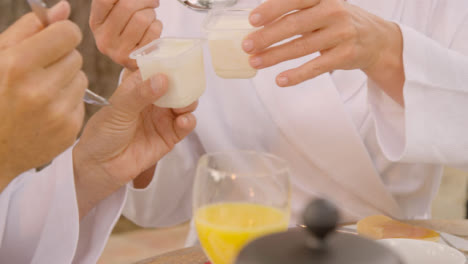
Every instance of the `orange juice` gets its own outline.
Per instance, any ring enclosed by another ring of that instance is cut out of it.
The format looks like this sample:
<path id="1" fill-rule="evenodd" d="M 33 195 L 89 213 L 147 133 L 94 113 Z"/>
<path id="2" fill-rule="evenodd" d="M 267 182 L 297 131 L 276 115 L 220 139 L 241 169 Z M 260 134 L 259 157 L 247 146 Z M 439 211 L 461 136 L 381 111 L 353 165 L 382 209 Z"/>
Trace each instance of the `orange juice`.
<path id="1" fill-rule="evenodd" d="M 200 208 L 195 214 L 195 223 L 199 238 L 205 252 L 214 264 L 232 264 L 235 258 L 244 245 L 254 239 L 267 234 L 284 231 L 288 228 L 289 216 L 287 213 L 275 208 L 256 204 L 244 203 L 219 203 Z"/>

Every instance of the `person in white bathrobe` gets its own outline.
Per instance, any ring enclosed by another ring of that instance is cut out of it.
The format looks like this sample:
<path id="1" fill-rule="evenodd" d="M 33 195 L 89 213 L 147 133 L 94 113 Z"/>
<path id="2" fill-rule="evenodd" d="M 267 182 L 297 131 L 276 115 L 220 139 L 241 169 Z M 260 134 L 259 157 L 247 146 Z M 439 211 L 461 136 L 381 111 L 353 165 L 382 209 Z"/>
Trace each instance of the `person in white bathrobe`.
<path id="1" fill-rule="evenodd" d="M 320 51 L 322 56 L 298 68 L 281 73 L 277 78 L 279 86 L 290 86 L 329 71 L 337 69 L 359 68 L 365 72 L 375 89 L 371 90 L 373 112 L 379 112 L 384 118 L 379 118 L 377 124 L 378 138 L 385 155 L 393 161 L 400 160 L 410 162 L 441 163 L 468 168 L 468 142 L 465 131 L 467 127 L 468 100 L 468 31 L 464 28 L 468 19 L 468 11 L 462 2 L 432 1 L 431 3 L 418 1 L 399 2 L 405 12 L 413 12 L 416 17 L 410 24 L 425 25 L 426 36 L 415 34 L 407 27 L 396 28 L 396 24 L 386 24 L 378 18 L 374 18 L 375 24 L 361 23 L 358 9 L 342 2 L 324 1 L 290 2 L 286 5 L 280 0 L 271 0 L 251 12 L 250 20 L 253 25 L 266 27 L 247 37 L 243 44 L 245 51 L 255 55 L 250 58 L 251 65 L 259 70 L 293 58 Z M 271 45 L 297 34 L 303 34 L 300 38 L 277 47 L 267 48 Z M 415 12 L 418 7 L 432 15 L 432 21 L 425 21 Z M 399 105 L 389 106 L 378 93 L 383 91 Z M 367 39 L 366 31 L 381 31 L 380 37 Z M 392 115 L 394 111 L 401 111 L 405 109 L 404 118 L 395 120 Z M 328 18 L 332 18 L 333 22 L 321 23 Z M 294 10 L 300 11 L 281 17 Z M 442 27 L 445 31 L 446 36 L 441 34 Z M 385 30 L 389 25 L 394 29 Z M 337 38 L 342 41 L 332 41 Z M 398 30 L 404 31 L 400 35 Z"/>
<path id="2" fill-rule="evenodd" d="M 164 109 L 153 106 L 152 102 L 162 96 L 167 90 L 168 79 L 162 75 L 157 75 L 143 83 L 138 71 L 125 79 L 110 99 L 111 105 L 103 108 L 90 119 L 78 144 L 56 157 L 52 164 L 39 172 L 32 170 L 23 173 L 12 180 L 0 194 L 0 263 L 37 263 L 41 264 L 96 263 L 115 223 L 120 216 L 126 194 L 126 184 L 159 160 L 195 127 L 196 119 L 191 113 L 195 109 L 196 103 L 184 109 Z M 69 78 L 72 87 L 66 86 L 47 102 L 61 102 L 61 107 L 71 107 L 68 118 L 73 119 L 73 107 L 83 109 L 82 99 L 87 83 L 83 75 L 76 84 L 72 81 L 81 68 L 80 55 L 73 51 L 82 36 L 79 29 L 69 21 L 57 22 L 42 30 L 33 14 L 29 14 L 0 36 L 0 54 L 7 59 L 16 54 L 27 56 L 22 60 L 15 60 L 0 64 L 1 88 L 0 100 L 15 97 L 6 114 L 16 116 L 15 127 L 19 135 L 9 134 L 8 143 L 15 158 L 25 157 L 24 163 L 17 162 L 10 157 L 5 164 L 16 168 L 11 172 L 18 172 L 42 163 L 60 152 L 54 145 L 72 144 L 83 120 L 73 120 L 75 134 L 69 132 L 59 133 L 55 129 L 68 129 L 59 123 L 62 112 L 54 114 L 38 107 L 42 92 L 33 100 L 17 90 L 30 88 L 27 92 L 33 93 L 37 89 L 48 89 L 52 92 L 63 78 Z M 36 141 L 26 137 L 28 149 L 17 138 L 29 135 L 23 131 L 28 129 L 37 134 Z M 66 9 L 62 19 L 69 15 L 70 7 L 63 1 L 59 6 Z M 7 50 L 8 44 L 14 44 L 13 51 L 23 51 L 19 54 Z M 0 134 L 11 128 L 4 122 Z M 42 157 L 30 160 L 31 152 Z M 9 176 L 10 171 L 2 171 L 0 177 Z M 62 97 L 68 92 L 74 100 Z M 83 119 L 83 113 L 77 112 L 77 119 Z M 25 111 L 34 117 L 19 115 Z M 23 105 L 26 99 L 31 100 L 29 106 Z M 42 108 L 48 108 L 50 104 L 43 104 Z M 36 113 L 31 109 L 36 107 Z"/>
<path id="3" fill-rule="evenodd" d="M 263 57 L 263 65 L 251 60 L 254 66 L 263 69 L 251 80 L 226 80 L 215 76 L 208 51 L 204 52 L 207 78 L 207 91 L 200 99 L 200 106 L 196 112 L 198 123 L 196 130 L 157 164 L 154 171 L 146 171 L 131 184 L 124 214 L 136 223 L 146 227 L 168 226 L 190 220 L 192 214 L 191 201 L 193 180 L 197 161 L 203 153 L 239 149 L 252 149 L 276 154 L 289 162 L 292 174 L 292 226 L 296 223 L 307 201 L 318 196 L 324 196 L 334 201 L 340 208 L 344 221 L 354 221 L 372 214 L 384 214 L 397 218 L 430 218 L 430 204 L 438 189 L 442 173 L 442 164 L 467 164 L 466 140 L 461 144 L 463 126 L 467 126 L 464 116 L 466 106 L 459 107 L 447 102 L 455 100 L 459 106 L 466 100 L 467 68 L 468 1 L 460 0 L 455 1 L 391 0 L 384 1 L 364 0 L 279 1 L 266 0 L 262 9 L 276 12 L 256 22 L 258 27 L 290 11 L 301 11 L 264 27 L 260 31 L 273 33 L 273 38 L 268 40 L 256 52 L 245 43 L 243 47 L 254 55 L 253 60 L 269 45 L 282 41 L 293 43 L 278 53 Z M 121 38 L 115 41 L 124 28 L 140 21 L 140 30 L 149 29 L 155 14 L 148 14 L 148 19 L 136 6 L 128 5 L 126 0 L 113 1 L 118 14 L 129 14 L 121 21 L 108 21 L 105 27 L 95 26 L 93 30 L 101 50 L 131 71 L 135 65 L 122 47 L 130 47 L 126 42 L 139 42 L 134 39 Z M 189 10 L 175 0 L 162 0 L 155 12 L 164 25 L 163 36 L 203 37 L 202 24 L 206 14 Z M 386 158 L 390 151 L 401 152 L 405 145 L 424 150 L 415 152 L 408 159 L 396 162 Z M 394 47 L 401 53 L 395 57 L 379 60 L 387 53 L 394 54 Z M 323 36 L 315 29 L 331 28 Z M 294 38 L 298 36 L 307 41 L 300 43 Z M 313 15 L 297 17 L 300 12 Z M 404 98 L 398 95 L 398 91 L 404 91 Z M 401 85 L 394 90 L 390 84 Z M 343 47 L 332 52 L 332 47 Z"/>

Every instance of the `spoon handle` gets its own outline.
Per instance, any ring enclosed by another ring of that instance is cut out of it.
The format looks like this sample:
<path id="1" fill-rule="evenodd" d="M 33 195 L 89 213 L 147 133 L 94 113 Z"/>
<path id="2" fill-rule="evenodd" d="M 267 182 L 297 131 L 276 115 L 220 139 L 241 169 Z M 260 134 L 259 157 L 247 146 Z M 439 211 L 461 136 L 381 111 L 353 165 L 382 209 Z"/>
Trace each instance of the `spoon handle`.
<path id="1" fill-rule="evenodd" d="M 110 105 L 110 104 L 107 99 L 87 89 L 85 93 L 85 95 L 83 99 L 85 103 L 95 105 L 103 106 Z"/>
<path id="2" fill-rule="evenodd" d="M 41 0 L 27 0 L 32 10 L 35 14 L 40 20 L 42 24 L 46 27 L 49 25 L 49 21 L 47 13 L 47 8 L 45 3 Z"/>
<path id="3" fill-rule="evenodd" d="M 45 27 L 46 27 L 50 24 L 49 21 L 47 12 L 48 10 L 46 4 L 41 0 L 27 0 L 32 10 L 39 19 L 44 26 Z M 106 99 L 96 94 L 88 89 L 86 89 L 84 99 L 83 97 L 84 102 L 88 104 L 104 106 L 110 104 Z"/>

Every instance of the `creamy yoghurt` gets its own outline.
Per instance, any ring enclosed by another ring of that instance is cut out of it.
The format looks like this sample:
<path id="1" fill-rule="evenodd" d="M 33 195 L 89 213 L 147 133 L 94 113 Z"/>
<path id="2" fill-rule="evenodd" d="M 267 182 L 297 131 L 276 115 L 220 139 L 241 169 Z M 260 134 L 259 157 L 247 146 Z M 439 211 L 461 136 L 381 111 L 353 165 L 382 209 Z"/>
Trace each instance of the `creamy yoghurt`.
<path id="1" fill-rule="evenodd" d="M 224 12 L 215 13 L 209 16 L 204 27 L 208 41 L 214 70 L 217 75 L 222 78 L 227 78 L 246 79 L 254 77 L 258 71 L 249 65 L 249 55 L 242 50 L 242 41 L 248 34 L 254 30 L 254 27 L 250 25 L 248 18 L 249 10 L 240 9 L 238 10 L 228 10 Z"/>

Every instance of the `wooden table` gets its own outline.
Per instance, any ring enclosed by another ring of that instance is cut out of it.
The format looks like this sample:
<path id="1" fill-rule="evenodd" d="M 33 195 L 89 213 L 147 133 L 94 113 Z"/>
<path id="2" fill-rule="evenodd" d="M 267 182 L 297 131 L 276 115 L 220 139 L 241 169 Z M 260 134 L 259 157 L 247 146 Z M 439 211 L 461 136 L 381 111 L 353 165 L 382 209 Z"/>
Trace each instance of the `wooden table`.
<path id="1" fill-rule="evenodd" d="M 154 257 L 140 261 L 134 264 L 204 264 L 209 261 L 200 247 L 190 247 L 170 252 Z"/>

